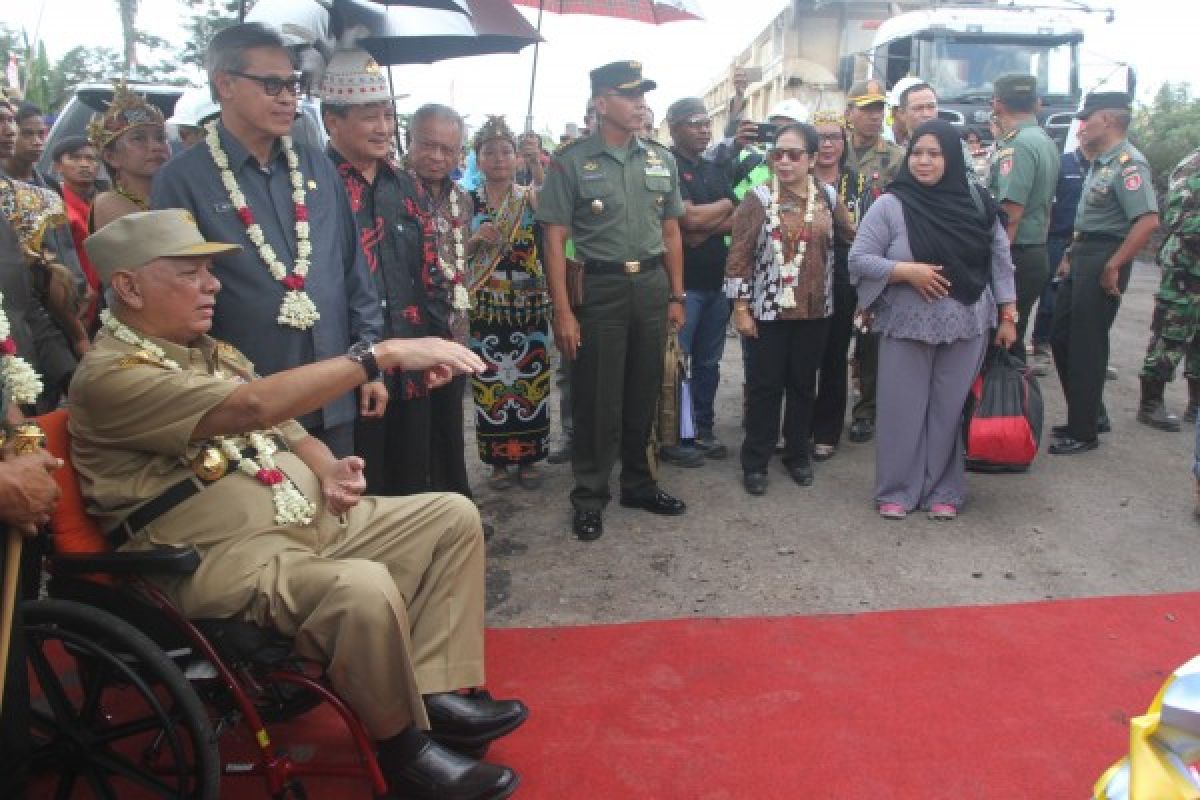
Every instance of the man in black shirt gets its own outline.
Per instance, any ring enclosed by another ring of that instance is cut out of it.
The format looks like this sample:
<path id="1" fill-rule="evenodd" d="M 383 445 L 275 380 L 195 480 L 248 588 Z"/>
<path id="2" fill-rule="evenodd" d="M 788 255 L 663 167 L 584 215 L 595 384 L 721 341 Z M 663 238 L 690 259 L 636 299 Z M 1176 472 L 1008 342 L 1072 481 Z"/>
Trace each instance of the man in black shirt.
<path id="1" fill-rule="evenodd" d="M 697 464 L 696 450 L 710 458 L 724 458 L 728 449 L 714 437 L 714 403 L 730 308 L 723 289 L 725 261 L 728 249 L 724 238 L 730 231 L 736 201 L 725 169 L 702 156 L 711 139 L 711 121 L 702 99 L 690 97 L 678 100 L 668 108 L 667 119 L 673 142 L 672 151 L 677 161 L 685 213 L 680 223 L 684 238 L 684 276 L 686 323 L 679 333 L 681 348 L 689 356 L 695 433 L 694 440 L 683 440 L 679 448 L 664 448 L 662 454 L 665 460 L 686 465 Z"/>

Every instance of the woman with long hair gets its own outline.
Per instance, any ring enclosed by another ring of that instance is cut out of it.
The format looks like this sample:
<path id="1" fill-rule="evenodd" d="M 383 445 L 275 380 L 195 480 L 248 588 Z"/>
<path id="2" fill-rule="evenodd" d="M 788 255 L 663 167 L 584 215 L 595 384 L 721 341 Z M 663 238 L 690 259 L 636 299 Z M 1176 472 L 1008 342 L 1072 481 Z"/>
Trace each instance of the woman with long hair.
<path id="1" fill-rule="evenodd" d="M 960 432 L 964 401 L 981 365 L 994 327 L 996 344 L 1007 348 L 1016 337 L 1014 272 L 1007 237 L 994 200 L 969 182 L 962 147 L 954 125 L 934 119 L 915 129 L 898 176 L 864 216 L 849 256 L 849 272 L 857 284 L 859 306 L 873 315 L 873 328 L 881 333 L 878 393 L 875 499 L 880 515 L 897 520 L 920 508 L 939 521 L 955 518 L 966 497 L 965 467 Z"/>
<path id="2" fill-rule="evenodd" d="M 483 462 L 493 467 L 489 485 L 495 489 L 509 488 L 515 481 L 528 490 L 540 487 L 543 478 L 534 464 L 547 456 L 550 425 L 548 400 L 552 374 L 548 351 L 551 304 L 538 249 L 534 219 L 536 192 L 514 182 L 518 159 L 516 138 L 502 117 L 491 116 L 477 133 L 472 145 L 483 180 L 471 193 L 475 207 L 466 249 L 472 308 L 470 315 L 470 346 L 490 368 L 472 379 L 478 453 Z"/>
<path id="3" fill-rule="evenodd" d="M 101 157 L 111 179 L 111 189 L 97 195 L 93 202 L 90 218 L 90 229 L 94 232 L 115 219 L 130 213 L 148 210 L 150 190 L 155 173 L 170 157 L 163 114 L 159 109 L 131 91 L 124 83 L 116 83 L 112 101 L 104 114 L 95 116 L 89 126 L 89 140 Z"/>
<path id="4" fill-rule="evenodd" d="M 788 394 L 789 410 L 784 425 L 785 449 L 783 461 L 793 481 L 807 487 L 815 480 L 810 455 L 810 432 L 817 371 L 821 362 L 834 305 L 833 248 L 835 226 L 842 236 L 852 236 L 852 223 L 832 188 L 819 183 L 811 173 L 812 160 L 818 149 L 818 132 L 808 124 L 791 124 L 780 127 L 767 154 L 772 180 L 747 192 L 733 218 L 731 245 L 726 265 L 727 288 L 734 301 L 734 324 L 747 346 L 746 379 L 747 387 L 746 432 L 741 451 L 744 488 L 752 495 L 764 495 L 768 485 L 767 466 L 777 440 L 784 393 Z"/>

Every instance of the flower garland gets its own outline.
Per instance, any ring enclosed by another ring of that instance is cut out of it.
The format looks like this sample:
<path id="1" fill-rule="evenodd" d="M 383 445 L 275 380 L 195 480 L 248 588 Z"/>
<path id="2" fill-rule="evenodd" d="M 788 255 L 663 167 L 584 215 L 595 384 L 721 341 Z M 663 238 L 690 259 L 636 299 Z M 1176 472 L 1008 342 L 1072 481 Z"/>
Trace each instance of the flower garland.
<path id="1" fill-rule="evenodd" d="M 277 525 L 310 524 L 314 519 L 317 509 L 277 466 L 273 457 L 278 448 L 265 431 L 254 431 L 235 437 L 216 436 L 211 439 L 231 465 L 271 489 L 275 510 L 274 520 Z M 101 321 L 104 328 L 119 341 L 137 347 L 167 369 L 174 371 L 182 371 L 181 365 L 166 356 L 161 348 L 121 322 L 107 310 L 101 312 Z"/>
<path id="2" fill-rule="evenodd" d="M 804 217 L 804 227 L 798 238 L 795 253 L 790 261 L 785 261 L 783 250 L 783 229 L 780 216 L 779 189 L 777 180 L 766 210 L 767 222 L 767 231 L 771 241 L 775 263 L 778 268 L 782 290 L 778 299 L 781 308 L 792 308 L 796 306 L 794 287 L 798 284 L 799 274 L 807 248 L 809 235 L 814 216 L 816 185 L 810 173 L 807 178 L 807 199 Z"/>
<path id="3" fill-rule="evenodd" d="M 0 305 L 0 353 L 3 363 L 0 373 L 3 375 L 4 389 L 13 402 L 19 405 L 30 405 L 36 403 L 44 388 L 41 378 L 31 365 L 17 354 L 17 347 L 11 335 L 11 328 L 7 315 Z M 0 304 L 4 300 L 0 293 Z"/>
<path id="4" fill-rule="evenodd" d="M 267 243 L 263 232 L 237 183 L 236 177 L 230 169 L 228 157 L 221 146 L 215 123 L 209 123 L 205 140 L 214 162 L 220 171 L 221 180 L 249 237 L 273 278 L 283 284 L 286 289 L 277 319 L 277 323 L 301 330 L 309 330 L 320 318 L 320 314 L 305 288 L 312 250 L 309 238 L 310 233 L 303 178 L 299 168 L 299 162 L 290 137 L 284 136 L 281 140 L 288 165 L 294 211 L 297 257 L 290 274 L 271 246 Z"/>
<path id="5" fill-rule="evenodd" d="M 463 311 L 471 309 L 470 296 L 464 285 L 466 272 L 465 247 L 457 193 L 452 185 L 450 189 L 449 209 L 451 214 L 451 228 L 453 240 L 455 259 L 452 265 L 442 256 L 439 247 L 439 264 L 443 274 L 453 287 L 452 306 L 455 310 Z"/>

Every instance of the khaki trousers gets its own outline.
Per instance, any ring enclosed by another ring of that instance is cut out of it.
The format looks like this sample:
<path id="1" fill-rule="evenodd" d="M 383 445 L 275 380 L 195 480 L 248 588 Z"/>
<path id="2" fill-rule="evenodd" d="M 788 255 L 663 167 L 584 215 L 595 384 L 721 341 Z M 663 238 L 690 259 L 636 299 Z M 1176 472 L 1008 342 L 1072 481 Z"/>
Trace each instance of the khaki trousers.
<path id="1" fill-rule="evenodd" d="M 221 542 L 199 546 L 204 560 L 193 576 L 158 581 L 188 617 L 241 617 L 294 638 L 297 654 L 324 664 L 334 689 L 354 710 L 376 740 L 388 739 L 410 724 L 430 727 L 421 695 L 481 685 L 484 681 L 484 545 L 478 512 L 472 502 L 455 493 L 432 493 L 403 497 L 366 497 L 342 519 L 322 511 L 314 524 L 298 528 L 270 528 L 253 533 L 238 532 Z M 177 528 L 199 523 L 203 515 L 171 513 L 170 537 L 155 525 L 131 544 L 132 548 L 189 542 Z M 204 503 L 206 492 L 183 505 Z M 213 538 L 198 531 L 195 541 Z"/>

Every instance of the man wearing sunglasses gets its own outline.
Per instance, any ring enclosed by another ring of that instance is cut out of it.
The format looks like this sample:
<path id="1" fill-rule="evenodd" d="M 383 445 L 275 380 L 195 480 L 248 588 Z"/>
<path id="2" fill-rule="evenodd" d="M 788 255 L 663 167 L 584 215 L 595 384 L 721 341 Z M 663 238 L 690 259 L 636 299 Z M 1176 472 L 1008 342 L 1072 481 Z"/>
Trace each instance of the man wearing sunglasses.
<path id="1" fill-rule="evenodd" d="M 241 244 L 242 251 L 216 257 L 213 271 L 224 286 L 214 312 L 213 334 L 239 348 L 266 375 L 346 353 L 353 344 L 378 341 L 382 327 L 381 309 L 358 241 L 354 218 L 337 170 L 325 154 L 288 141 L 303 83 L 278 32 L 259 23 L 230 26 L 213 38 L 205 59 L 211 92 L 222 110 L 215 137 L 180 154 L 156 173 L 150 202 L 155 209 L 182 208 L 190 211 L 207 239 Z M 352 455 L 354 423 L 360 405 L 350 392 L 298 420 L 339 458 Z M 387 397 L 382 382 L 374 381 L 360 389 L 363 407 L 381 408 Z M 227 162 L 228 170 L 218 167 L 218 160 Z"/>
<path id="2" fill-rule="evenodd" d="M 675 161 L 665 146 L 642 138 L 644 93 L 657 85 L 642 77 L 640 62 L 620 61 L 596 69 L 589 73 L 600 130 L 561 149 L 550 164 L 536 217 L 545 227 L 545 264 L 554 306 L 554 335 L 562 356 L 570 360 L 575 432 L 571 457 L 576 484 L 571 496 L 574 534 L 582 540 L 594 540 L 603 534 L 602 513 L 610 498 L 609 479 L 614 462 L 621 457 L 621 505 L 667 515 L 684 514 L 686 504 L 659 489 L 646 452 L 663 369 L 666 325 L 681 329 L 685 322 L 681 233 L 678 220 L 684 213 Z M 573 306 L 566 282 L 565 241 L 572 237 L 578 257 L 584 264 L 582 303 Z"/>

